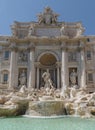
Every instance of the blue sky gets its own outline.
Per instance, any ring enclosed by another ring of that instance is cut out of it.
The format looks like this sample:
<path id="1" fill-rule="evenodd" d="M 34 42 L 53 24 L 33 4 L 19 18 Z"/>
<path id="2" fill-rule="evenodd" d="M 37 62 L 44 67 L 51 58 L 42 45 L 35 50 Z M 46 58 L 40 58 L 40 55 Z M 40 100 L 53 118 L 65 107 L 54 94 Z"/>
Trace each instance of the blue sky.
<path id="1" fill-rule="evenodd" d="M 95 0 L 0 0 L 0 35 L 11 35 L 11 32 L 10 25 L 13 24 L 14 21 L 27 22 L 33 21 L 37 21 L 37 17 L 36 17 L 38 13 L 42 12 L 44 7 L 49 6 L 57 13 L 60 14 L 59 19 L 59 21 L 72 22 L 80 21 L 82 22 L 84 27 L 85 27 L 85 35 L 95 35 Z"/>

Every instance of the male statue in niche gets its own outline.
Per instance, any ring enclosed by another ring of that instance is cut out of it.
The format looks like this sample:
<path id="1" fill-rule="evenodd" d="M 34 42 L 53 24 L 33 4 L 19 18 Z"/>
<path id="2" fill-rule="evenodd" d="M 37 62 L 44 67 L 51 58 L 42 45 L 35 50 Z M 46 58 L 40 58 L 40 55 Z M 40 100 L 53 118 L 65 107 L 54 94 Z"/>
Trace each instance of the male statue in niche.
<path id="1" fill-rule="evenodd" d="M 53 84 L 52 86 L 53 83 L 51 79 L 51 77 L 48 69 L 47 71 L 43 73 L 42 77 L 44 81 L 45 85 L 43 86 L 46 88 L 53 88 Z"/>

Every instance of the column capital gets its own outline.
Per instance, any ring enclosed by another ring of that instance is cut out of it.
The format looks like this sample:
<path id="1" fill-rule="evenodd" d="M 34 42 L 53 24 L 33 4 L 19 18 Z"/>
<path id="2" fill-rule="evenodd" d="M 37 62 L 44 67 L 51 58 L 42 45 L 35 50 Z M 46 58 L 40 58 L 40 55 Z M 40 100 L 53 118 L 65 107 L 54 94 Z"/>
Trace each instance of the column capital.
<path id="1" fill-rule="evenodd" d="M 40 67 L 40 62 L 36 62 L 34 63 L 36 67 Z"/>
<path id="2" fill-rule="evenodd" d="M 56 62 L 56 66 L 59 67 L 61 67 L 61 62 Z"/>
<path id="3" fill-rule="evenodd" d="M 10 50 L 13 51 L 17 51 L 18 49 L 15 43 L 12 43 L 9 47 Z"/>
<path id="4" fill-rule="evenodd" d="M 82 47 L 77 47 L 77 51 L 79 51 L 79 52 L 84 50 L 86 48 Z"/>
<path id="5" fill-rule="evenodd" d="M 62 43 L 61 46 L 61 50 L 65 51 L 69 50 L 68 49 L 67 43 Z"/>
<path id="6" fill-rule="evenodd" d="M 32 44 L 30 44 L 27 49 L 31 51 L 35 51 L 35 46 Z"/>
<path id="7" fill-rule="evenodd" d="M 65 46 L 60 48 L 62 49 L 60 50 L 64 51 L 68 51 L 68 48 Z"/>
<path id="8" fill-rule="evenodd" d="M 62 52 L 63 51 L 67 51 L 68 49 L 66 45 L 67 44 L 62 44 L 61 47 Z"/>

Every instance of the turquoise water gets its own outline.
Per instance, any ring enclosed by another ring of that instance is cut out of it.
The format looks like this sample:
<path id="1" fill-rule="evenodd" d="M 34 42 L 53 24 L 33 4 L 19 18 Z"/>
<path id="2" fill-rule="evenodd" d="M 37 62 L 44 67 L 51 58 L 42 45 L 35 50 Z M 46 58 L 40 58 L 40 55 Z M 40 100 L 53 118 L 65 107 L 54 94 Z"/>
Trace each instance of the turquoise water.
<path id="1" fill-rule="evenodd" d="M 0 121 L 0 130 L 95 130 L 95 118 L 88 119 L 84 119 L 73 117 L 55 118 L 57 119 L 46 119 L 46 118 L 44 119 L 34 118 L 18 117 L 16 118 L 1 118 Z"/>

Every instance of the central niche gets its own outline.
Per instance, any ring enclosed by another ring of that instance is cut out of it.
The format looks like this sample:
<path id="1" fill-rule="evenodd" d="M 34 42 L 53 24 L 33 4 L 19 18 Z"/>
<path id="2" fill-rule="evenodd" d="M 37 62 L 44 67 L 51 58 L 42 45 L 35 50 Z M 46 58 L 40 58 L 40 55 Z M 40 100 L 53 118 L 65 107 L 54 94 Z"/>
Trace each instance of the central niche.
<path id="1" fill-rule="evenodd" d="M 55 56 L 53 54 L 47 53 L 48 54 L 43 54 L 45 55 L 41 56 L 40 61 L 41 64 L 45 66 L 50 66 L 55 65 L 57 61 Z"/>
<path id="2" fill-rule="evenodd" d="M 57 60 L 55 56 L 56 55 L 54 55 L 50 53 L 46 53 L 42 55 L 39 60 L 40 64 L 42 65 L 40 69 L 39 70 L 39 85 L 40 87 L 44 87 L 44 82 L 42 76 L 44 72 L 49 71 L 51 79 L 53 82 L 53 86 L 56 87 L 57 85 L 57 71 L 56 64 Z"/>

